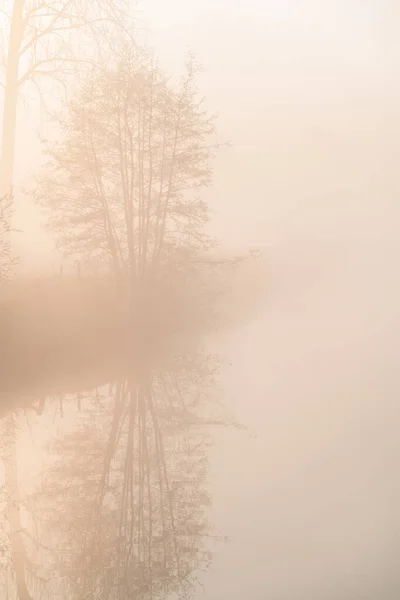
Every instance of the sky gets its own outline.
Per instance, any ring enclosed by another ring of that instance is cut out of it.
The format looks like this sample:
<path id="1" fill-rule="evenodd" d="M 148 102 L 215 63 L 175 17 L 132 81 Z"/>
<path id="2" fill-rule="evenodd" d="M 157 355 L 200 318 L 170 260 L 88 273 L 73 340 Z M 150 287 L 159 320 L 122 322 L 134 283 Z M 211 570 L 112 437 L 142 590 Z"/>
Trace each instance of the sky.
<path id="1" fill-rule="evenodd" d="M 198 84 L 211 111 L 217 111 L 220 139 L 232 141 L 231 148 L 222 150 L 215 163 L 214 184 L 208 195 L 212 215 L 211 230 L 225 245 L 265 246 L 294 235 L 344 237 L 355 234 L 354 225 L 359 224 L 360 235 L 380 236 L 399 219 L 393 195 L 397 189 L 395 166 L 398 151 L 397 112 L 399 84 L 395 74 L 400 58 L 394 23 L 399 10 L 394 2 L 329 1 L 322 3 L 315 0 L 258 0 L 248 3 L 243 0 L 219 1 L 172 0 L 166 4 L 159 0 L 143 0 L 136 5 L 137 23 L 141 38 L 153 46 L 162 66 L 171 74 L 180 72 L 187 51 L 192 50 L 204 68 Z M 50 236 L 43 233 L 44 215 L 19 193 L 16 214 L 16 242 L 21 258 L 21 268 L 27 270 L 58 261 Z M 15 180 L 17 187 L 25 184 L 40 163 L 40 148 L 36 134 L 40 127 L 38 104 L 33 97 L 24 95 L 19 107 L 19 131 Z M 382 201 L 391 213 L 387 221 L 382 212 Z M 380 198 L 383 187 L 390 188 L 384 199 Z"/>
<path id="2" fill-rule="evenodd" d="M 241 598 L 282 600 L 398 598 L 398 457 L 399 337 L 400 275 L 398 270 L 400 215 L 398 166 L 400 155 L 399 4 L 394 0 L 259 0 L 247 1 L 142 0 L 136 8 L 142 36 L 152 43 L 163 67 L 173 74 L 180 71 L 187 49 L 193 50 L 204 69 L 198 84 L 212 111 L 218 111 L 220 136 L 233 142 L 216 160 L 214 184 L 208 193 L 212 213 L 211 230 L 229 247 L 268 247 L 271 260 L 270 289 L 264 313 L 225 340 L 223 350 L 234 366 L 225 375 L 226 397 L 238 420 L 259 434 L 258 440 L 244 440 L 229 432 L 217 445 L 212 460 L 213 519 L 220 534 L 231 536 L 230 544 L 218 549 L 214 568 L 205 576 L 206 590 L 201 599 Z M 50 236 L 44 234 L 39 211 L 20 193 L 15 210 L 22 269 L 54 268 L 57 261 Z M 24 184 L 41 159 L 35 134 L 39 121 L 32 101 L 20 107 L 16 183 Z M 299 285 L 308 268 L 315 271 L 316 285 Z"/>

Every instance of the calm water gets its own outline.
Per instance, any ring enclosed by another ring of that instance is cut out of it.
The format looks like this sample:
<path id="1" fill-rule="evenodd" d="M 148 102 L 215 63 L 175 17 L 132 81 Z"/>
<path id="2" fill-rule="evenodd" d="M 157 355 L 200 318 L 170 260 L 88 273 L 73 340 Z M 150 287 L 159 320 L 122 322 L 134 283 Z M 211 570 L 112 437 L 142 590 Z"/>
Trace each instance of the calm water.
<path id="1" fill-rule="evenodd" d="M 278 285 L 264 314 L 248 326 L 233 333 L 225 345 L 234 368 L 225 372 L 225 389 L 238 418 L 258 434 L 257 439 L 247 439 L 230 431 L 221 435 L 212 455 L 213 522 L 218 523 L 218 531 L 230 536 L 230 544 L 217 550 L 213 566 L 204 578 L 205 592 L 196 597 L 202 600 L 234 599 L 333 600 L 395 599 L 399 597 L 400 581 L 397 565 L 400 548 L 399 513 L 400 490 L 399 481 L 400 437 L 398 431 L 400 381 L 399 372 L 400 340 L 400 278 L 390 259 L 393 249 L 390 239 L 372 247 L 368 240 L 337 254 L 326 273 L 313 285 L 297 286 L 292 268 L 282 269 L 288 275 Z"/>
<path id="2" fill-rule="evenodd" d="M 150 364 L 132 369 L 129 378 L 73 396 L 48 397 L 44 404 L 39 402 L 40 415 L 31 410 L 3 420 L 2 451 L 5 462 L 2 491 L 3 540 L 2 597 L 15 597 L 17 587 L 20 598 L 148 598 L 169 597 L 176 593 L 186 597 L 192 593 L 196 572 L 209 566 L 211 557 L 207 542 L 211 534 L 208 517 L 209 494 L 206 488 L 208 449 L 212 441 L 209 422 L 221 427 L 226 420 L 219 407 L 215 406 L 211 393 L 216 365 L 214 357 L 199 354 L 167 356 L 163 369 L 154 370 Z"/>
<path id="3" fill-rule="evenodd" d="M 397 559 L 400 548 L 399 525 L 400 493 L 398 471 L 400 448 L 398 425 L 399 288 L 397 274 L 378 259 L 372 274 L 365 266 L 361 249 L 331 263 L 329 274 L 305 278 L 291 261 L 275 271 L 285 274 L 272 281 L 270 298 L 262 312 L 245 324 L 205 340 L 205 347 L 192 354 L 170 354 L 163 366 L 134 368 L 129 378 L 69 397 L 37 398 L 42 414 L 31 411 L 19 414 L 15 439 L 9 415 L 3 421 L 2 452 L 13 469 L 3 470 L 1 498 L 2 519 L 1 598 L 15 598 L 18 585 L 21 599 L 34 598 L 77 599 L 174 598 L 182 596 L 198 600 L 250 599 L 303 600 L 331 600 L 396 599 L 400 588 Z M 15 500 L 22 506 L 19 515 L 13 510 Z M 12 545 L 7 527 L 10 520 L 13 528 Z M 233 418 L 248 430 L 234 427 Z"/>

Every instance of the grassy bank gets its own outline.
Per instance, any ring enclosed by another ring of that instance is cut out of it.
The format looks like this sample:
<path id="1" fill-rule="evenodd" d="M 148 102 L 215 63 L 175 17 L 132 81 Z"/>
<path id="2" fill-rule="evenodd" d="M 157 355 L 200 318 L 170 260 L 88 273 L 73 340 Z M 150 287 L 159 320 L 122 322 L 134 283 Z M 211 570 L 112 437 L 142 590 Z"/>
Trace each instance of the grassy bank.
<path id="1" fill-rule="evenodd" d="M 264 262 L 251 259 L 242 263 L 235 269 L 206 269 L 195 277 L 187 277 L 183 280 L 175 281 L 170 277 L 147 291 L 135 329 L 129 320 L 127 303 L 117 296 L 112 278 L 104 277 L 52 277 L 40 279 L 26 278 L 13 281 L 2 289 L 0 320 L 0 402 L 8 404 L 15 399 L 29 398 L 92 388 L 117 378 L 123 369 L 130 369 L 131 351 L 138 339 L 136 360 L 151 360 L 153 368 L 168 350 L 168 345 L 173 340 L 175 352 L 177 339 L 181 349 L 200 340 L 211 328 L 230 328 L 251 318 L 264 304 L 266 275 Z"/>

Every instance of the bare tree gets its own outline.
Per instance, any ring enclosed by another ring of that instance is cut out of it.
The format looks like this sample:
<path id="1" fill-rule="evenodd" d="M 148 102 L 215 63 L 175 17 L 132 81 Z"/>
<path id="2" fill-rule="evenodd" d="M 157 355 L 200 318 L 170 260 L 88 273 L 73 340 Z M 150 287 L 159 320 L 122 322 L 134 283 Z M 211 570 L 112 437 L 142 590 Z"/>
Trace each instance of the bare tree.
<path id="1" fill-rule="evenodd" d="M 11 193 L 15 155 L 16 125 L 18 97 L 21 87 L 30 80 L 40 91 L 40 82 L 50 78 L 53 82 L 64 83 L 64 76 L 75 72 L 86 63 L 92 63 L 93 53 L 99 47 L 95 40 L 104 42 L 111 41 L 115 27 L 129 34 L 128 15 L 129 0 L 122 0 L 117 3 L 110 0 L 98 0 L 94 2 L 90 0 L 16 0 L 3 3 L 4 9 L 0 9 L 0 22 L 4 31 L 3 44 L 4 79 L 0 83 L 4 90 L 4 99 L 2 139 L 2 146 L 0 158 L 0 195 Z"/>
<path id="2" fill-rule="evenodd" d="M 203 100 L 198 99 L 195 83 L 197 67 L 192 59 L 188 60 L 186 73 L 180 85 L 174 86 L 145 51 L 130 48 L 115 68 L 88 78 L 75 99 L 69 103 L 60 121 L 62 140 L 47 146 L 49 162 L 39 177 L 34 195 L 48 210 L 50 228 L 57 236 L 58 246 L 68 254 L 87 257 L 101 256 L 104 261 L 111 261 L 119 286 L 127 286 L 132 306 L 140 303 L 150 306 L 149 296 L 156 283 L 170 284 L 195 267 L 199 254 L 209 246 L 210 241 L 203 231 L 209 212 L 202 191 L 211 182 L 211 160 L 217 147 L 214 120 L 205 110 Z"/>

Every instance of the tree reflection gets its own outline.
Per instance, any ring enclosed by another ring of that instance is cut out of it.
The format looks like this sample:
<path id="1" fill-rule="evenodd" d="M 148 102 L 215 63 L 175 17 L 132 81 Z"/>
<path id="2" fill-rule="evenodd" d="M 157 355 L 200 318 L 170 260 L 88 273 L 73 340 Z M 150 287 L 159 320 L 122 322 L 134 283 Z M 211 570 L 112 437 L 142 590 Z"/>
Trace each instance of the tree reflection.
<path id="1" fill-rule="evenodd" d="M 173 359 L 162 373 L 141 365 L 129 379 L 115 383 L 111 394 L 98 395 L 93 399 L 87 397 L 82 403 L 82 409 L 66 434 L 55 439 L 50 446 L 51 463 L 42 473 L 40 486 L 26 498 L 30 524 L 27 554 L 31 572 L 35 574 L 35 588 L 43 597 L 110 600 L 137 598 L 156 599 L 175 595 L 182 598 L 188 598 L 196 582 L 196 572 L 207 567 L 212 558 L 205 543 L 211 534 L 205 512 L 210 499 L 205 489 L 207 465 L 207 449 L 212 442 L 209 424 L 224 423 L 209 395 L 217 368 L 215 358 L 186 356 Z"/>

